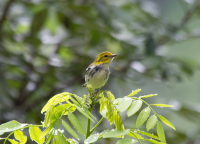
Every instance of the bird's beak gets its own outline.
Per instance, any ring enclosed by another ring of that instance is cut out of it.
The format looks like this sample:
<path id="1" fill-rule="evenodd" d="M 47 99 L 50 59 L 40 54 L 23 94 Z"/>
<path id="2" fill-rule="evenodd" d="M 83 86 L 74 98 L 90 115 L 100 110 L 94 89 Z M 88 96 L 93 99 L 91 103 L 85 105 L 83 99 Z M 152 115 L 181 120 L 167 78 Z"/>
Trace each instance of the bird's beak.
<path id="1" fill-rule="evenodd" d="M 119 54 L 112 54 L 111 56 L 112 58 L 118 55 Z"/>

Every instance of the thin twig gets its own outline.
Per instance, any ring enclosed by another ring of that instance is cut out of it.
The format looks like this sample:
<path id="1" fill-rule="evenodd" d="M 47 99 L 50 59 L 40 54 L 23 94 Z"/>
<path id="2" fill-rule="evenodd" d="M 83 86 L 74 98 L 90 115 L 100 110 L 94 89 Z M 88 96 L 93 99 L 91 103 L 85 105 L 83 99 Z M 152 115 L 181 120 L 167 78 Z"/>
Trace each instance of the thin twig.
<path id="1" fill-rule="evenodd" d="M 15 1 L 13 0 L 9 0 L 5 6 L 4 11 L 3 9 L 2 15 L 0 19 L 0 41 L 1 39 L 1 34 L 2 26 L 7 16 L 12 3 Z"/>
<path id="2" fill-rule="evenodd" d="M 90 132 L 91 135 L 92 133 L 97 127 L 104 119 L 104 117 L 102 117 L 100 121 L 94 126 Z"/>
<path id="3" fill-rule="evenodd" d="M 196 0 L 193 4 L 191 8 L 186 12 L 184 16 L 176 27 L 174 31 L 174 33 L 177 33 L 190 19 L 196 10 L 199 8 L 200 4 L 200 0 Z M 168 38 L 170 37 L 164 36 L 162 37 L 158 40 L 157 45 L 162 45 L 170 41 L 172 39 Z"/>

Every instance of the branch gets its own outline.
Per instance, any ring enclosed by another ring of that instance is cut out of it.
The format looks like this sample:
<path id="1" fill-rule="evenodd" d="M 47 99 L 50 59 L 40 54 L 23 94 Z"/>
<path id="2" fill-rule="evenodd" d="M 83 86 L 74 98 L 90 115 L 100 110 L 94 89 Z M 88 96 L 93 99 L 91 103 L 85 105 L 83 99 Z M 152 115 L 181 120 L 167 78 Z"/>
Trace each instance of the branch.
<path id="1" fill-rule="evenodd" d="M 193 4 L 191 8 L 186 12 L 184 16 L 176 27 L 174 31 L 174 33 L 177 33 L 190 19 L 194 13 L 200 6 L 200 0 L 196 0 Z M 162 45 L 170 41 L 171 40 L 168 36 L 164 36 L 160 38 L 157 43 L 158 47 L 160 45 Z"/>
<path id="2" fill-rule="evenodd" d="M 184 16 L 177 27 L 178 27 L 177 30 L 177 31 L 181 29 L 189 20 L 193 14 L 198 8 L 200 5 L 200 0 L 196 0 L 196 2 L 194 2 L 194 3 L 191 8 L 192 9 L 190 9 L 186 12 Z"/>
<path id="3" fill-rule="evenodd" d="M 3 10 L 3 12 L 2 12 L 2 17 L 0 18 L 0 34 L 2 29 L 2 26 L 5 20 L 8 13 L 12 3 L 14 2 L 14 0 L 9 0 L 5 6 L 5 9 Z M 1 39 L 1 37 L 0 38 Z M 1 35 L 0 36 L 1 36 Z"/>

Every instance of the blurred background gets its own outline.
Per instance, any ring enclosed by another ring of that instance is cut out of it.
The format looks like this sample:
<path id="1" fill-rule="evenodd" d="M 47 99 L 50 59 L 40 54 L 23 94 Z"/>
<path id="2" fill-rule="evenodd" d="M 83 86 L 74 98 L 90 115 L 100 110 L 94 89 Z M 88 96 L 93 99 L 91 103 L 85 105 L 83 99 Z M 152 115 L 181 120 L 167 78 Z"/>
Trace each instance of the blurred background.
<path id="1" fill-rule="evenodd" d="M 111 73 L 108 83 L 101 89 L 110 90 L 117 97 L 122 97 L 128 94 L 133 90 L 140 88 L 143 89 L 138 96 L 153 93 L 158 93 L 157 97 L 147 99 L 148 103 L 162 103 L 174 105 L 174 108 L 159 108 L 155 107 L 155 111 L 165 117 L 177 128 L 176 132 L 163 124 L 166 134 L 168 144 L 200 144 L 200 128 L 199 124 L 200 118 L 200 30 L 200 0 L 88 0 L 0 0 L 0 124 L 14 119 L 22 123 L 40 124 L 44 117 L 40 112 L 45 103 L 55 94 L 63 92 L 70 92 L 82 96 L 87 93 L 87 89 L 82 87 L 84 80 L 84 72 L 86 68 L 95 58 L 97 54 L 104 51 L 108 51 L 119 54 L 113 61 L 110 69 Z M 125 127 L 130 128 L 135 128 L 136 115 L 127 119 L 125 112 L 121 114 Z M 97 131 L 101 132 L 105 128 L 115 128 L 105 121 Z M 77 113 L 78 117 L 81 121 L 84 128 L 86 120 L 83 116 Z M 93 112 L 97 119 L 101 117 L 98 111 L 98 104 Z M 113 144 L 116 143 L 110 139 L 107 139 L 98 143 Z M 145 125 L 140 128 L 145 131 Z M 66 137 L 72 137 L 66 133 Z M 155 133 L 154 129 L 149 132 Z M 27 143 L 35 143 L 31 141 Z"/>

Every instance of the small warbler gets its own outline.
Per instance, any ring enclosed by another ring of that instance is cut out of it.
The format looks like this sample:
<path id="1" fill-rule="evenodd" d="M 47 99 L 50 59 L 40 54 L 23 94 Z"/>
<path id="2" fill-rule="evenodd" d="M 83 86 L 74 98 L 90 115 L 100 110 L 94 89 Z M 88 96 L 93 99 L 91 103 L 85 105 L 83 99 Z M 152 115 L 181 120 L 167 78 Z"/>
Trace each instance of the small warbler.
<path id="1" fill-rule="evenodd" d="M 110 73 L 109 68 L 110 65 L 115 56 L 119 55 L 117 54 L 113 54 L 110 52 L 107 51 L 103 52 L 98 55 L 93 63 L 89 65 L 85 72 L 85 81 L 86 83 L 82 86 L 88 85 L 90 84 L 92 88 L 96 89 L 100 88 L 105 85 L 108 79 Z"/>

